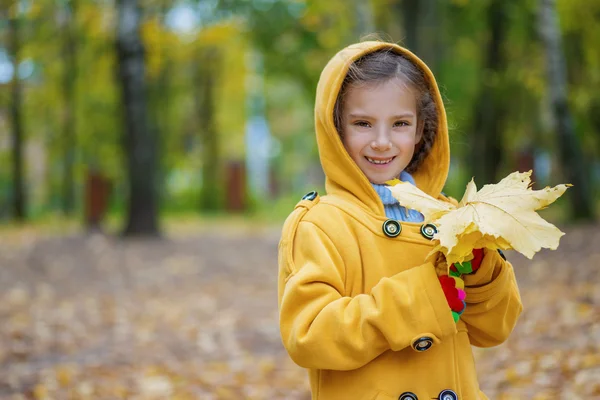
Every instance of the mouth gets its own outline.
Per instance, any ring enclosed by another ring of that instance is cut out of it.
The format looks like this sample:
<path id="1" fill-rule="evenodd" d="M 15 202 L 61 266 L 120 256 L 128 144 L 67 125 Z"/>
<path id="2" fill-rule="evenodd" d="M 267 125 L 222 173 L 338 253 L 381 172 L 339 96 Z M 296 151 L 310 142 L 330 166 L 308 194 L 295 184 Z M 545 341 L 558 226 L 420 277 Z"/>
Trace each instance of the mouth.
<path id="1" fill-rule="evenodd" d="M 388 164 L 393 161 L 396 157 L 395 156 L 390 158 L 376 158 L 366 157 L 365 155 L 365 158 L 369 163 L 377 165 L 383 165 Z"/>

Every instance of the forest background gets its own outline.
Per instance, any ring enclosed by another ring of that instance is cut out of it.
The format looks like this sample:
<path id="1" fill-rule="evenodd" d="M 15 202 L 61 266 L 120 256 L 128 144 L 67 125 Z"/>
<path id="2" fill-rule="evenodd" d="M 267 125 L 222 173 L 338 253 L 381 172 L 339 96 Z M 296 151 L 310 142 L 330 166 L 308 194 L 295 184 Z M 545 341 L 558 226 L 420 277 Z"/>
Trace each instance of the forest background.
<path id="1" fill-rule="evenodd" d="M 567 181 L 576 185 L 557 208 L 556 219 L 593 219 L 598 207 L 600 174 L 600 49 L 600 0 L 521 1 L 417 0 L 326 1 L 290 0 L 119 1 L 64 0 L 4 1 L 0 29 L 0 220 L 68 220 L 96 222 L 106 210 L 115 228 L 135 233 L 158 233 L 162 218 L 241 214 L 245 217 L 281 221 L 301 194 L 324 187 L 314 138 L 313 111 L 315 89 L 321 69 L 336 51 L 370 33 L 404 45 L 422 57 L 436 74 L 446 103 L 451 130 L 452 162 L 446 193 L 459 197 L 472 175 L 478 184 L 493 183 L 511 171 L 533 169 L 538 187 Z M 131 12 L 133 26 L 123 16 Z"/>

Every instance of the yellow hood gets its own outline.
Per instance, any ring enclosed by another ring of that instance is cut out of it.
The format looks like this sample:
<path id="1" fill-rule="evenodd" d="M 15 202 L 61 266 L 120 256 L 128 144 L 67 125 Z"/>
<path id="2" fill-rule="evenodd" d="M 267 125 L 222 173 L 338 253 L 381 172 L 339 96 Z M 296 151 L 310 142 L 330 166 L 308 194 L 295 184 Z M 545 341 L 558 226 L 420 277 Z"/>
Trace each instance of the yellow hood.
<path id="1" fill-rule="evenodd" d="M 331 59 L 322 72 L 317 89 L 315 109 L 316 134 L 321 163 L 326 177 L 326 189 L 328 193 L 342 196 L 352 201 L 357 200 L 373 212 L 380 215 L 384 214 L 382 202 L 366 177 L 348 154 L 344 147 L 334 124 L 333 115 L 335 103 L 346 73 L 353 62 L 364 55 L 382 49 L 391 49 L 405 56 L 422 69 L 430 85 L 438 110 L 438 130 L 432 150 L 416 172 L 412 174 L 419 188 L 434 197 L 438 197 L 445 183 L 449 168 L 449 143 L 446 116 L 442 100 L 434 76 L 426 65 L 410 51 L 392 43 L 368 41 L 351 45 L 342 50 Z"/>

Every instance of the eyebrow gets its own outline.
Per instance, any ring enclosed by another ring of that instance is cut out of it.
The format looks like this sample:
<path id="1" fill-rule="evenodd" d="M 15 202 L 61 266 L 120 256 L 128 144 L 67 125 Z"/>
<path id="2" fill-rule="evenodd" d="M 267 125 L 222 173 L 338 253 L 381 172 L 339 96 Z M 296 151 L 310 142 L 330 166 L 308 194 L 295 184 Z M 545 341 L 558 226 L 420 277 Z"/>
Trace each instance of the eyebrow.
<path id="1" fill-rule="evenodd" d="M 397 115 L 391 117 L 391 119 L 414 118 L 414 114 L 410 112 L 406 113 Z M 349 118 L 358 119 L 368 119 L 373 118 L 366 115 L 360 114 L 349 114 L 348 116 Z"/>

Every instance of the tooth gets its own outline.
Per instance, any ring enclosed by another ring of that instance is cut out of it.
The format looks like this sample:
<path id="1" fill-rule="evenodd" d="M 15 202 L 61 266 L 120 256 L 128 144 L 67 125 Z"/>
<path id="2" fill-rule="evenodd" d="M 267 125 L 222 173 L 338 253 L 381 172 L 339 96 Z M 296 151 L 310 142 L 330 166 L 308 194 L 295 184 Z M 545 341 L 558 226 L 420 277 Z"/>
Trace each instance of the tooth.
<path id="1" fill-rule="evenodd" d="M 391 162 L 392 160 L 391 158 L 386 160 L 378 160 L 372 159 L 368 157 L 366 157 L 369 162 L 376 164 L 386 164 Z"/>

